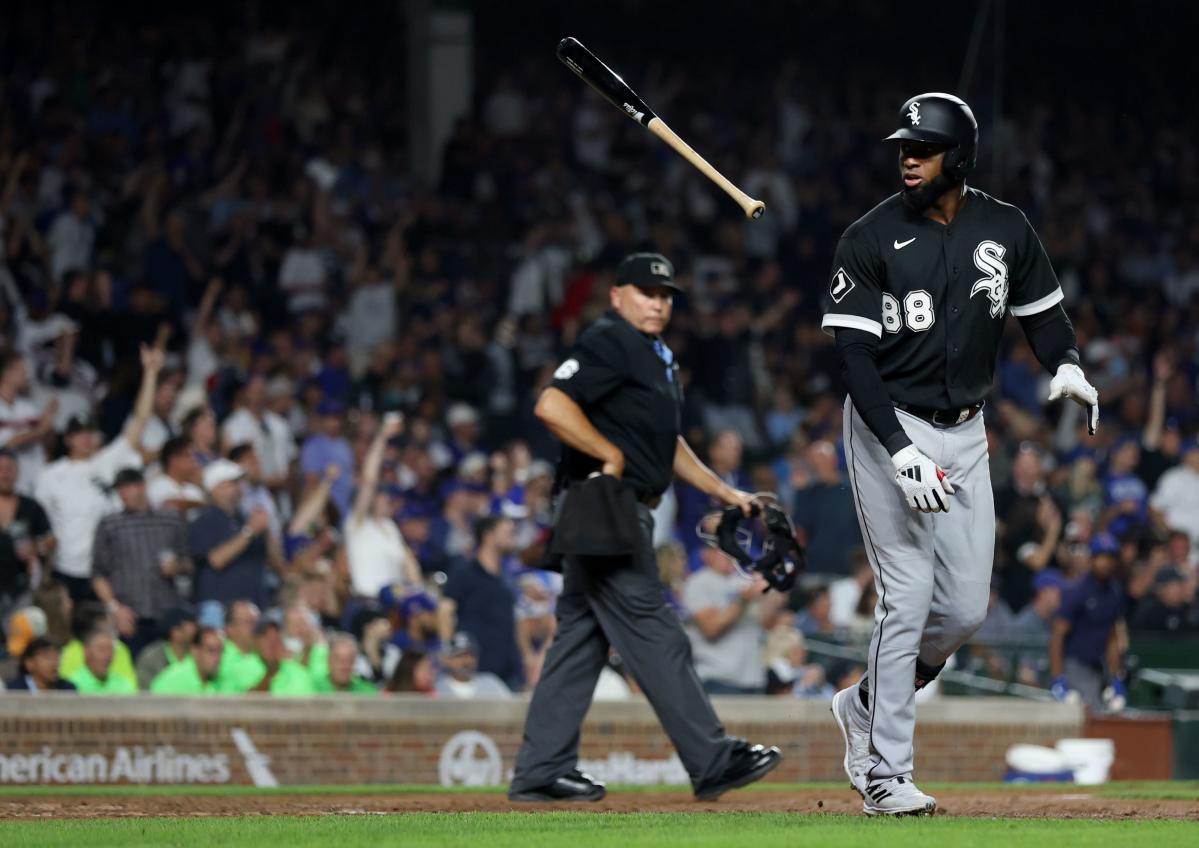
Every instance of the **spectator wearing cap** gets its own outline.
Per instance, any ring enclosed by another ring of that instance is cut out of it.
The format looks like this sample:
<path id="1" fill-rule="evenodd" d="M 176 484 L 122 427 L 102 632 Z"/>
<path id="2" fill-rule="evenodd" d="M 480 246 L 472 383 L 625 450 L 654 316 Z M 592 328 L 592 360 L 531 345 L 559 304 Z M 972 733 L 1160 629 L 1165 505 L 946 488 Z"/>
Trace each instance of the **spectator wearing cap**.
<path id="1" fill-rule="evenodd" d="M 527 681 L 531 684 L 538 680 L 547 653 L 556 630 L 556 605 L 563 588 L 563 578 L 561 574 L 539 569 L 527 569 L 522 571 L 517 579 L 518 598 L 516 607 L 517 623 L 517 638 Z"/>
<path id="2" fill-rule="evenodd" d="M 315 688 L 310 671 L 302 664 L 289 656 L 283 638 L 279 621 L 272 617 L 261 617 L 255 626 L 254 653 L 238 666 L 233 677 L 227 681 L 222 680 L 222 686 L 228 685 L 231 691 L 244 692 L 248 691 L 265 692 L 281 696 L 307 696 L 315 693 Z"/>
<path id="3" fill-rule="evenodd" d="M 162 638 L 149 644 L 137 654 L 135 667 L 140 690 L 148 690 L 152 681 L 164 670 L 185 660 L 189 655 L 197 629 L 197 619 L 194 611 L 188 606 L 177 606 L 166 610 L 161 619 L 160 632 Z"/>
<path id="4" fill-rule="evenodd" d="M 435 692 L 440 697 L 459 699 L 491 698 L 506 699 L 511 698 L 511 691 L 500 677 L 490 672 L 480 671 L 478 642 L 468 633 L 458 632 L 453 635 L 441 652 L 441 671 L 435 685 Z"/>
<path id="5" fill-rule="evenodd" d="M 25 647 L 20 657 L 19 674 L 7 682 L 6 689 L 11 692 L 27 692 L 31 694 L 52 690 L 63 691 L 76 691 L 76 685 L 59 677 L 59 648 L 45 636 L 32 639 Z"/>
<path id="6" fill-rule="evenodd" d="M 480 450 L 480 415 L 471 405 L 464 403 L 455 403 L 448 408 L 446 415 L 446 425 L 449 433 L 445 439 L 430 446 L 430 454 L 438 469 L 456 468 L 465 457 Z"/>
<path id="7" fill-rule="evenodd" d="M 1130 629 L 1137 632 L 1178 633 L 1196 630 L 1199 626 L 1199 610 L 1195 603 L 1195 584 L 1193 580 L 1188 580 L 1182 571 L 1170 564 L 1159 569 L 1154 578 L 1152 597 L 1139 604 L 1130 624 Z"/>
<path id="8" fill-rule="evenodd" d="M 228 608 L 224 629 L 225 638 L 219 672 L 219 677 L 226 681 L 236 680 L 244 674 L 241 669 L 244 664 L 252 659 L 255 651 L 255 631 L 261 615 L 258 605 L 248 601 L 234 601 Z"/>
<path id="9" fill-rule="evenodd" d="M 345 694 L 377 696 L 379 691 L 375 686 L 355 673 L 355 665 L 358 658 L 358 641 L 348 634 L 339 634 L 331 639 L 329 644 L 327 669 L 325 674 L 314 676 L 314 686 L 318 694 Z"/>
<path id="10" fill-rule="evenodd" d="M 48 628 L 48 619 L 45 611 L 36 606 L 27 606 L 13 612 L 4 619 L 0 619 L 3 624 L 7 652 L 10 657 L 21 657 L 29 643 L 35 639 L 47 636 Z"/>
<path id="11" fill-rule="evenodd" d="M 413 586 L 420 582 L 420 567 L 404 540 L 393 517 L 396 505 L 389 487 L 379 485 L 380 470 L 388 441 L 400 435 L 403 427 L 402 418 L 388 417 L 382 423 L 372 441 L 363 465 L 362 476 L 345 529 L 347 558 L 349 563 L 351 588 L 354 595 L 361 598 L 375 598 L 387 587 L 399 584 Z"/>
<path id="12" fill-rule="evenodd" d="M 160 671 L 146 689 L 156 695 L 192 696 L 216 694 L 226 691 L 219 676 L 224 643 L 218 630 L 210 627 L 202 627 L 195 630 L 183 658 Z"/>
<path id="13" fill-rule="evenodd" d="M 1180 530 L 1188 535 L 1193 550 L 1199 550 L 1199 439 L 1192 439 L 1184 446 L 1181 464 L 1163 474 L 1153 494 L 1150 504 L 1161 524 L 1172 530 Z"/>
<path id="14" fill-rule="evenodd" d="M 175 578 L 192 573 L 192 565 L 188 555 L 186 527 L 181 516 L 173 511 L 151 509 L 142 472 L 135 468 L 126 468 L 117 473 L 113 486 L 122 504 L 122 511 L 103 517 L 97 526 L 93 548 L 93 588 L 96 595 L 107 607 L 115 620 L 118 632 L 134 656 L 159 635 L 159 621 L 166 610 L 180 602 Z"/>
<path id="15" fill-rule="evenodd" d="M 211 502 L 188 526 L 188 547 L 195 566 L 194 600 L 198 603 L 205 601 L 218 601 L 227 607 L 235 601 L 249 600 L 261 607 L 267 603 L 266 573 L 267 569 L 267 546 L 264 536 L 269 527 L 269 515 L 259 507 L 243 521 L 239 511 L 242 495 L 243 469 L 231 460 L 219 459 L 205 467 L 203 477 Z"/>
<path id="16" fill-rule="evenodd" d="M 343 434 L 345 407 L 343 402 L 325 397 L 317 405 L 316 414 L 310 424 L 310 435 L 305 441 L 300 452 L 300 466 L 307 488 L 316 485 L 330 465 L 337 467 L 340 473 L 333 483 L 331 489 L 331 498 L 343 515 L 348 514 L 351 508 L 354 463 L 352 447 Z"/>
<path id="17" fill-rule="evenodd" d="M 13 610 L 28 604 L 34 575 L 40 574 L 42 561 L 54 550 L 55 539 L 47 517 L 39 502 L 17 492 L 18 464 L 16 456 L 7 448 L 0 448 L 0 621 L 4 621 Z"/>
<path id="18" fill-rule="evenodd" d="M 1050 642 L 1050 671 L 1053 678 L 1053 695 L 1059 700 L 1070 700 L 1072 691 L 1092 710 L 1104 709 L 1102 694 L 1107 680 L 1122 687 L 1127 629 L 1124 622 L 1125 600 L 1123 589 L 1115 574 L 1121 544 L 1110 533 L 1100 533 L 1093 538 L 1090 545 L 1091 560 L 1089 572 L 1066 590 L 1054 621 Z"/>
<path id="19" fill-rule="evenodd" d="M 58 405 L 53 396 L 47 403 L 39 404 L 27 396 L 30 382 L 25 358 L 16 351 L 6 350 L 0 353 L 0 447 L 12 452 L 18 466 L 16 490 L 25 496 L 33 493 L 35 483 L 46 463 L 44 443 L 53 432 L 54 419 Z"/>
<path id="20" fill-rule="evenodd" d="M 191 440 L 185 436 L 177 436 L 166 439 L 161 445 L 158 452 L 161 471 L 150 480 L 147 492 L 150 504 L 155 509 L 173 510 L 187 518 L 193 517 L 206 503 L 207 499 L 203 489 L 200 485 L 202 470 Z"/>
<path id="21" fill-rule="evenodd" d="M 93 560 L 92 546 L 100 519 L 117 509 L 110 487 L 119 469 L 142 466 L 142 459 L 136 449 L 149 416 L 158 375 L 163 366 L 164 354 L 160 349 L 142 346 L 141 353 L 143 374 L 133 416 L 120 436 L 103 448 L 96 424 L 87 418 L 75 417 L 68 423 L 64 437 L 66 456 L 48 465 L 39 477 L 35 489 L 35 498 L 45 509 L 58 543 L 55 574 L 76 600 L 94 597 L 91 581 Z"/>
<path id="22" fill-rule="evenodd" d="M 475 556 L 471 561 L 462 563 L 451 572 L 444 592 L 456 605 L 458 629 L 470 635 L 480 647 L 478 668 L 495 675 L 512 689 L 519 689 L 524 681 L 522 660 L 516 639 L 516 596 L 509 582 L 505 569 L 505 560 L 515 552 L 515 525 L 511 519 L 503 517 L 484 517 L 475 524 Z"/>
<path id="23" fill-rule="evenodd" d="M 265 377 L 254 373 L 236 392 L 234 398 L 234 410 L 225 421 L 222 428 L 222 442 L 226 451 L 237 445 L 247 443 L 252 445 L 262 464 L 264 482 L 272 491 L 279 492 L 287 487 L 291 473 L 291 466 L 296 454 L 294 434 L 287 420 L 267 408 Z"/>
<path id="24" fill-rule="evenodd" d="M 392 588 L 388 587 L 379 594 L 382 602 L 398 612 L 399 624 L 391 639 L 391 643 L 404 651 L 416 649 L 429 654 L 436 654 L 440 649 L 441 630 L 438 619 L 438 601 L 426 591 L 413 591 L 396 598 Z"/>
<path id="25" fill-rule="evenodd" d="M 1011 638 L 1023 641 L 1036 641 L 1046 645 L 1051 634 L 1054 619 L 1062 603 L 1063 594 L 1067 588 L 1067 581 L 1058 569 L 1049 568 L 1037 573 L 1033 579 L 1033 600 L 1018 613 L 1014 615 L 1009 625 Z"/>
<path id="26" fill-rule="evenodd" d="M 80 693 L 86 695 L 123 695 L 136 694 L 138 690 L 136 685 L 127 678 L 112 671 L 111 667 L 114 655 L 114 638 L 110 630 L 104 627 L 96 627 L 82 638 L 83 648 L 83 665 L 68 679 Z"/>

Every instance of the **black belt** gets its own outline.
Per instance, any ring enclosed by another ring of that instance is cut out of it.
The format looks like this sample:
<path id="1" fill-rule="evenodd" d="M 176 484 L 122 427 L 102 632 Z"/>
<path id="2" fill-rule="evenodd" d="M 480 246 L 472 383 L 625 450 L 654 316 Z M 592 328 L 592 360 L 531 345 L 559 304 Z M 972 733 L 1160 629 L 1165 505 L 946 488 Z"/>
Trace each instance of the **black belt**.
<path id="1" fill-rule="evenodd" d="M 635 490 L 635 497 L 637 502 L 646 506 L 651 510 L 655 509 L 660 505 L 662 498 L 662 494 L 651 494 L 643 490 Z M 561 487 L 559 491 L 563 492 L 570 487 L 572 483 L 582 482 L 583 478 L 579 478 L 563 477 Z"/>
<path id="2" fill-rule="evenodd" d="M 897 408 L 909 414 L 919 418 L 939 429 L 945 429 L 957 426 L 970 420 L 983 409 L 984 401 L 970 406 L 946 410 L 940 410 L 901 403 L 894 404 Z"/>

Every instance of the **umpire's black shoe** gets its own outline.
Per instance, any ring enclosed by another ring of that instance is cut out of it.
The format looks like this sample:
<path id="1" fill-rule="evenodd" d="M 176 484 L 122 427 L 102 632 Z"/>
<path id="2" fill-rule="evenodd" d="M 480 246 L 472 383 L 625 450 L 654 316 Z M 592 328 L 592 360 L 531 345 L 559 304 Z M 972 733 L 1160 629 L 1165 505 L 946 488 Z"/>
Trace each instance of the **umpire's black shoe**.
<path id="1" fill-rule="evenodd" d="M 602 800 L 606 794 L 605 784 L 594 779 L 590 776 L 575 769 L 548 785 L 518 792 L 510 791 L 508 797 L 510 801 L 521 802 L 592 802 Z"/>
<path id="2" fill-rule="evenodd" d="M 776 747 L 765 748 L 761 745 L 751 745 L 744 741 L 738 741 L 735 745 L 725 770 L 718 778 L 701 783 L 695 787 L 695 796 L 697 800 L 705 801 L 714 800 L 727 791 L 745 786 L 762 778 L 776 767 L 781 760 L 781 751 Z"/>

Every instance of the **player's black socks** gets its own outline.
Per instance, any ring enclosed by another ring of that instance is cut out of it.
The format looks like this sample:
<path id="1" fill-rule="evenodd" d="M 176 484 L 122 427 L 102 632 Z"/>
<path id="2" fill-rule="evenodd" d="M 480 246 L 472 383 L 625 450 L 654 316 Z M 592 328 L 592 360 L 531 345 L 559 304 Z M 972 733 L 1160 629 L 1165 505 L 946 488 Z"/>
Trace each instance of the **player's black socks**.
<path id="1" fill-rule="evenodd" d="M 915 689 L 918 691 L 922 689 L 938 675 L 942 671 L 945 666 L 944 662 L 937 666 L 934 666 L 924 663 L 918 657 L 916 662 L 915 683 Z"/>
<path id="2" fill-rule="evenodd" d="M 869 684 L 868 677 L 864 676 L 859 680 L 859 699 L 861 704 L 864 709 L 869 710 Z"/>

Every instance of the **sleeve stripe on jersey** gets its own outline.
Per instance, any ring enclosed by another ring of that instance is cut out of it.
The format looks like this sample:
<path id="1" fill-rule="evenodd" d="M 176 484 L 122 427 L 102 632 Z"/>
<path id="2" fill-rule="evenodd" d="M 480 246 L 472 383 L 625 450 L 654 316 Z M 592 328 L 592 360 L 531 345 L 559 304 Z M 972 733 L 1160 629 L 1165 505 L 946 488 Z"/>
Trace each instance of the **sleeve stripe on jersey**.
<path id="1" fill-rule="evenodd" d="M 1013 316 L 1020 317 L 1024 317 L 1034 315 L 1046 310 L 1057 304 L 1063 300 L 1064 296 L 1062 289 L 1059 287 L 1055 291 L 1044 297 L 1029 304 L 1021 305 L 1010 305 L 1010 311 Z"/>
<path id="2" fill-rule="evenodd" d="M 882 324 L 877 321 L 854 315 L 829 313 L 824 316 L 821 325 L 823 330 L 830 335 L 835 335 L 832 328 L 846 328 L 862 330 L 873 334 L 882 339 Z"/>

